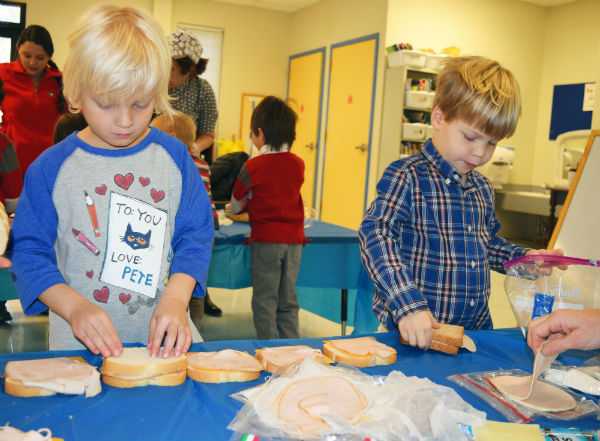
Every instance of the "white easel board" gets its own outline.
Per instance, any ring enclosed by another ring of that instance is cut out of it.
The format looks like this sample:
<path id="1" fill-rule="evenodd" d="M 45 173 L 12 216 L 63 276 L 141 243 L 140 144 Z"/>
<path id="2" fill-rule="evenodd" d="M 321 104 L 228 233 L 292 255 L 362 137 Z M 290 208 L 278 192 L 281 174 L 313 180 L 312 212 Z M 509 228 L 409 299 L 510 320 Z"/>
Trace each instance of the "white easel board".
<path id="1" fill-rule="evenodd" d="M 589 259 L 600 259 L 600 130 L 594 130 L 591 134 L 564 204 L 547 248 L 562 248 L 566 256 L 577 257 Z"/>

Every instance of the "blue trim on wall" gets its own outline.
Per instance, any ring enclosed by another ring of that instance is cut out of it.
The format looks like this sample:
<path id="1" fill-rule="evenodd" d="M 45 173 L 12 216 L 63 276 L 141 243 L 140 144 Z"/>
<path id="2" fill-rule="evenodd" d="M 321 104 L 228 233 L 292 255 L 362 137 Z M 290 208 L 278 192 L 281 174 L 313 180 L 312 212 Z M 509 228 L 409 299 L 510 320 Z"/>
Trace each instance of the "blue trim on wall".
<path id="1" fill-rule="evenodd" d="M 344 46 L 373 39 L 375 40 L 375 47 L 372 90 L 371 107 L 369 129 L 366 171 L 365 188 L 363 200 L 363 213 L 366 209 L 368 190 L 370 167 L 372 140 L 374 113 L 377 71 L 379 39 L 379 33 L 375 33 L 350 40 L 334 44 L 330 46 L 330 53 L 329 62 L 331 65 L 331 61 L 333 49 Z M 329 105 L 331 74 L 331 69 L 329 69 L 327 103 L 327 110 L 325 127 L 325 131 L 327 134 L 327 128 Z M 324 178 L 323 176 L 321 188 L 321 202 L 324 186 Z M 326 143 L 325 141 L 323 156 L 324 160 L 326 153 Z M 323 175 L 325 170 L 323 166 Z"/>
<path id="2" fill-rule="evenodd" d="M 318 180 L 319 162 L 320 141 L 322 120 L 323 103 L 324 80 L 326 60 L 326 47 L 322 47 L 317 49 L 312 50 L 293 55 L 289 57 L 288 70 L 288 78 L 286 95 L 289 100 L 290 75 L 289 75 L 291 68 L 291 63 L 293 59 L 298 58 L 320 52 L 322 53 L 321 78 L 321 86 L 319 94 L 319 109 L 317 126 L 317 130 L 315 160 L 315 166 L 313 179 L 314 181 L 313 198 L 311 207 L 316 209 L 316 198 L 317 194 L 316 189 Z"/>

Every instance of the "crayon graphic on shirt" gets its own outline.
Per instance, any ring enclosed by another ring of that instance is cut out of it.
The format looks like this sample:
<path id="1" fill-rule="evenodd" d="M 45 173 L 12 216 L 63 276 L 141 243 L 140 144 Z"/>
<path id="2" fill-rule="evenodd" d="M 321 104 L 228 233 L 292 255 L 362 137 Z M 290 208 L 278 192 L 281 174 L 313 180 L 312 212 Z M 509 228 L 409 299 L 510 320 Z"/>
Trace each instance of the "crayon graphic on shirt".
<path id="1" fill-rule="evenodd" d="M 99 227 L 98 222 L 97 215 L 94 202 L 87 192 L 84 191 L 88 211 L 96 237 L 99 237 L 100 235 Z"/>
<path id="2" fill-rule="evenodd" d="M 72 232 L 77 240 L 93 253 L 96 255 L 100 255 L 100 250 L 82 233 L 78 230 L 74 228 L 72 228 Z"/>

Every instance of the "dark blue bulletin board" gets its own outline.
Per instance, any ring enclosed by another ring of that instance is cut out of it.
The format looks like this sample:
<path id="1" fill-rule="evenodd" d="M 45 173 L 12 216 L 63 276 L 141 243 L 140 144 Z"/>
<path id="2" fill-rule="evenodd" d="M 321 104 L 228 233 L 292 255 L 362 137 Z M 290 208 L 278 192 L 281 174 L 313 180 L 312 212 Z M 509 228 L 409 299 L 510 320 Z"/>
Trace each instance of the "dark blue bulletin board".
<path id="1" fill-rule="evenodd" d="M 592 111 L 584 111 L 583 106 L 584 94 L 586 85 L 591 83 L 581 83 L 577 84 L 558 85 L 554 86 L 552 108 L 549 139 L 554 140 L 562 133 L 575 130 L 584 130 L 591 129 Z"/>

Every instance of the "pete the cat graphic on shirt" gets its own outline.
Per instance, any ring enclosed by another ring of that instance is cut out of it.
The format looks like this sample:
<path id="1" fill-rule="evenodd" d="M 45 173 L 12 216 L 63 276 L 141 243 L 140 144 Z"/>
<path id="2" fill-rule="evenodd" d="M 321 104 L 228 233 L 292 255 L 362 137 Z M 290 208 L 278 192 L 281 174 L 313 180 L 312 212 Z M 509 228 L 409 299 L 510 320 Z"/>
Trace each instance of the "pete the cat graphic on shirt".
<path id="1" fill-rule="evenodd" d="M 151 298 L 155 297 L 159 281 L 166 225 L 168 218 L 167 212 L 159 209 L 145 202 L 113 192 L 111 191 L 108 218 L 108 237 L 104 263 L 100 277 L 101 281 L 142 294 Z"/>

